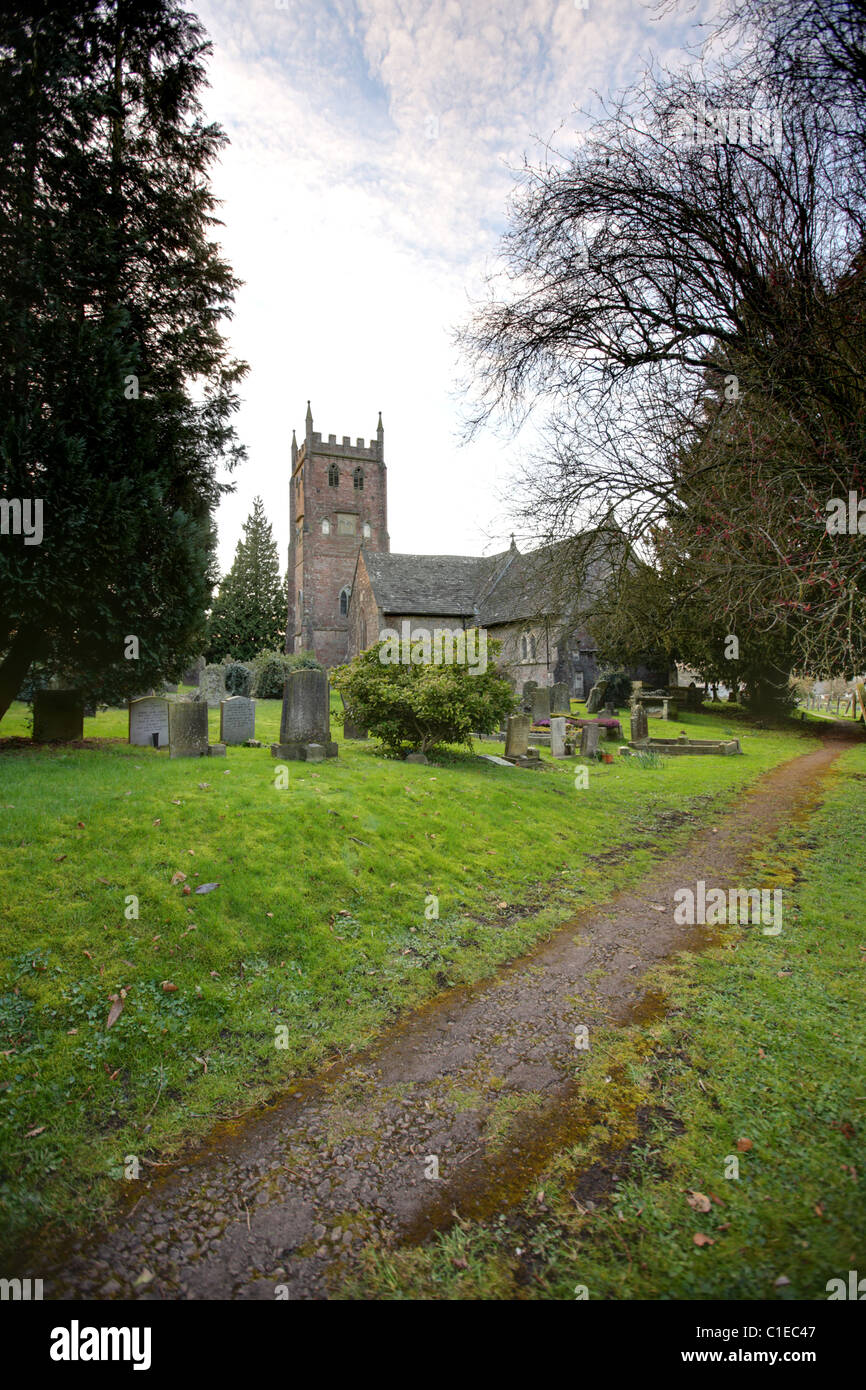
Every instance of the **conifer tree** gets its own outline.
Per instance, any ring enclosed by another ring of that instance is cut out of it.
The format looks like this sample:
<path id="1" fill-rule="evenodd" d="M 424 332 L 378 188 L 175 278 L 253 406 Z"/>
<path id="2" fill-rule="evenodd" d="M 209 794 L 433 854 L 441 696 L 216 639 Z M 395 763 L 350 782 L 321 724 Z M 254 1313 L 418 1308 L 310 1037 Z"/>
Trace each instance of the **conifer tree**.
<path id="1" fill-rule="evenodd" d="M 244 527 L 244 534 L 237 547 L 232 567 L 222 582 L 211 613 L 208 638 L 208 655 L 212 661 L 228 656 L 240 661 L 249 660 L 263 650 L 276 650 L 282 647 L 285 631 L 285 583 L 280 579 L 277 546 L 260 497 L 256 497 Z"/>

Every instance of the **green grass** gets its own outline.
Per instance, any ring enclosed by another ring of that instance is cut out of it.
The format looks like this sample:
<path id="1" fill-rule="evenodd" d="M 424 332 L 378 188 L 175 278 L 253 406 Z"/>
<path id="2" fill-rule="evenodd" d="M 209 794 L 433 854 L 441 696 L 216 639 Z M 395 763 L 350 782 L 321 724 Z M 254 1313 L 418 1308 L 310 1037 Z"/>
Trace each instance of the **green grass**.
<path id="1" fill-rule="evenodd" d="M 647 981 L 665 996 L 668 1012 L 646 1023 L 597 1032 L 583 1068 L 577 1140 L 539 1172 L 527 1201 L 487 1222 L 462 1222 L 424 1247 L 390 1254 L 371 1252 L 367 1277 L 346 1292 L 369 1298 L 575 1298 L 578 1284 L 594 1299 L 825 1300 L 828 1280 L 866 1271 L 863 1140 L 866 1129 L 866 1046 L 863 1038 L 866 950 L 860 907 L 866 864 L 864 824 L 866 749 L 858 746 L 839 759 L 823 807 L 755 852 L 752 883 L 786 883 L 784 932 L 774 939 L 742 927 L 727 928 L 717 949 L 663 964 Z"/>
<path id="2" fill-rule="evenodd" d="M 575 789 L 573 763 L 550 764 L 546 773 L 501 769 L 457 752 L 428 767 L 385 760 L 370 745 L 341 742 L 340 758 L 316 765 L 291 764 L 287 789 L 277 791 L 268 743 L 278 738 L 279 702 L 258 703 L 260 749 L 230 748 L 225 759 L 169 760 L 167 752 L 116 743 L 88 749 L 44 748 L 0 751 L 0 927 L 4 962 L 0 976 L 0 1146 L 4 1241 L 12 1246 L 46 1222 L 75 1227 L 106 1211 L 126 1186 L 120 1179 L 125 1154 L 160 1160 L 221 1117 L 243 1113 L 281 1085 L 365 1044 L 398 1014 L 450 984 L 487 976 L 496 964 L 522 953 L 578 906 L 599 900 L 680 843 L 690 826 L 671 829 L 660 817 L 674 808 L 704 819 L 761 772 L 814 746 L 796 730 L 745 731 L 745 758 L 670 759 L 654 770 L 592 764 L 588 789 Z M 126 713 L 112 709 L 85 723 L 85 737 L 126 740 Z M 640 844 L 624 863 L 602 870 L 591 858 L 606 847 Z M 679 723 L 697 736 L 716 736 L 725 719 L 689 714 Z M 27 734 L 27 709 L 16 704 L 0 726 L 2 737 Z M 110 995 L 128 990 L 120 1019 L 107 1030 Z M 184 895 L 177 871 L 189 887 L 216 882 L 213 893 Z M 439 897 L 439 919 L 425 916 L 429 893 Z M 218 715 L 210 713 L 211 739 L 216 741 Z M 280 1027 L 289 1046 L 274 1045 Z"/>

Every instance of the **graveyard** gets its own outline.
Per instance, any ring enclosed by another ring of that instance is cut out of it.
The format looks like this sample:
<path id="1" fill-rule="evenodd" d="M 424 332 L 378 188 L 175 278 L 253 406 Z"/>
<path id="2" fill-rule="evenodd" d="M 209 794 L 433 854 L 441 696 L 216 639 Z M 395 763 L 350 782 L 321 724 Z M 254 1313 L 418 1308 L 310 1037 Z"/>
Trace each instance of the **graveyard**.
<path id="1" fill-rule="evenodd" d="M 811 728 L 753 726 L 719 705 L 681 713 L 679 722 L 691 740 L 741 739 L 743 756 L 659 759 L 555 757 L 543 745 L 535 751 L 541 767 L 486 762 L 507 752 L 505 741 L 477 740 L 473 751 L 445 750 L 424 765 L 383 758 L 374 741 L 342 737 L 342 704 L 332 692 L 330 722 L 336 757 L 281 763 L 285 731 L 280 701 L 255 701 L 254 747 L 228 730 L 225 708 L 178 704 L 200 713 L 195 756 L 174 757 L 149 739 L 151 718 L 134 716 L 143 743 L 129 744 L 129 711 L 109 708 L 84 721 L 84 743 L 35 745 L 29 738 L 27 706 L 15 705 L 3 723 L 3 845 L 3 900 L 16 903 L 16 941 L 5 970 L 3 1030 L 10 1066 L 4 1139 L 8 1251 L 121 1214 L 130 1197 L 123 1160 L 137 1154 L 149 1177 L 194 1151 L 220 1120 L 244 1124 L 267 1101 L 357 1055 L 409 1015 L 531 953 L 565 922 L 631 888 L 741 802 L 744 791 L 819 745 Z M 700 1001 L 710 1014 L 701 1050 L 725 1035 L 710 1002 L 745 986 L 724 981 L 733 944 L 716 941 L 697 956 L 663 962 L 629 994 L 639 1028 L 600 1026 L 586 1085 L 605 1092 L 594 1138 L 641 1151 L 622 1097 L 657 1065 L 668 1088 L 670 1060 L 653 1063 L 688 1026 L 673 1000 Z M 395 1278 L 421 1296 L 442 1274 L 454 1286 L 453 1249 L 476 1252 L 461 1296 L 497 1296 L 500 1255 L 484 1225 L 460 1225 L 431 1244 L 392 1257 L 371 1243 L 367 1268 L 352 1277 L 387 1298 Z M 794 992 L 811 946 L 789 937 L 772 970 L 774 1008 Z M 796 883 L 791 852 L 806 832 L 798 826 L 790 843 L 762 848 L 762 882 Z M 841 752 L 840 803 L 866 770 L 863 747 Z M 834 844 L 827 869 L 840 921 L 850 910 Z M 850 875 L 864 853 L 842 811 Z M 831 977 L 851 964 L 837 940 L 825 967 Z M 505 1096 L 502 1125 L 520 1122 L 522 1101 Z M 670 721 L 650 717 L 646 733 L 662 738 L 673 731 Z M 832 1137 L 842 1159 L 849 1149 L 843 1115 Z M 538 1288 L 556 1291 L 556 1258 Z M 839 1046 L 852 1023 L 841 1009 Z M 757 954 L 766 944 L 752 938 L 741 948 Z M 615 712 L 627 733 L 633 710 Z M 669 1006 L 654 1013 L 647 1002 L 665 997 Z"/>

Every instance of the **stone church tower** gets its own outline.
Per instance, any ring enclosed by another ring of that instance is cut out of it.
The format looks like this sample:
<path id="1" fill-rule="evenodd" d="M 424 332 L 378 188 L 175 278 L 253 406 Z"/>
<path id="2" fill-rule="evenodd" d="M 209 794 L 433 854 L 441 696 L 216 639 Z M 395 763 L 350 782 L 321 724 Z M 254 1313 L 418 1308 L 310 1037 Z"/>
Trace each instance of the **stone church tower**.
<path id="1" fill-rule="evenodd" d="M 290 536 L 288 559 L 289 591 L 286 651 L 311 650 L 327 669 L 347 660 L 349 598 L 359 550 L 388 552 L 386 475 L 381 412 L 378 419 L 377 437 L 367 445 L 360 437 L 353 446 L 346 435 L 339 445 L 334 434 L 324 443 L 320 432 L 313 432 L 313 417 L 308 401 L 303 442 L 298 446 L 294 431 L 291 445 Z"/>

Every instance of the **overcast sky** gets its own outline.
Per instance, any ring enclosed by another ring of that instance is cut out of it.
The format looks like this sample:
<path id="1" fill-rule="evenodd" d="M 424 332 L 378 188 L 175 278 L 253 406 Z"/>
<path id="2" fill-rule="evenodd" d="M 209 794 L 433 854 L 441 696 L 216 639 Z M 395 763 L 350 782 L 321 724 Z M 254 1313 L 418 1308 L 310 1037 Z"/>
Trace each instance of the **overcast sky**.
<path id="1" fill-rule="evenodd" d="M 506 223 L 507 201 L 525 155 L 534 163 L 546 142 L 567 150 L 594 89 L 604 93 L 632 81 L 649 58 L 678 65 L 696 19 L 714 10 L 716 0 L 686 0 L 661 21 L 639 0 L 284 0 L 199 0 L 194 6 L 215 45 L 204 100 L 207 116 L 221 123 L 231 141 L 213 172 L 213 190 L 223 201 L 220 243 L 243 285 L 229 332 L 234 352 L 250 363 L 237 425 L 250 459 L 235 475 L 236 491 L 219 509 L 220 564 L 228 569 L 253 497 L 260 493 L 276 532 L 283 569 L 288 545 L 289 453 L 292 427 L 302 439 L 307 398 L 321 434 L 373 437 L 380 408 L 384 422 L 391 549 L 402 552 L 481 554 L 507 546 L 509 477 L 518 453 L 532 445 L 531 425 L 519 441 L 490 434 L 469 446 L 460 444 L 459 362 L 451 335 L 480 295 Z"/>

